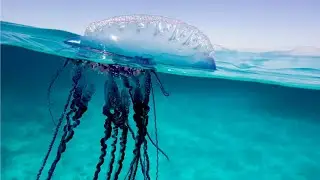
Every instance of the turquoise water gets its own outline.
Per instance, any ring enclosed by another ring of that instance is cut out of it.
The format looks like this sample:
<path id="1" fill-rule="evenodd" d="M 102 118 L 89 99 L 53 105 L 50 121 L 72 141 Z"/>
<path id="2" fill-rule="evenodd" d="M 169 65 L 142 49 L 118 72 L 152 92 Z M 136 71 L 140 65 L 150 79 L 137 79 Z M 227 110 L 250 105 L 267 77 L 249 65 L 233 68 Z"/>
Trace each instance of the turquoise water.
<path id="1" fill-rule="evenodd" d="M 227 180 L 231 179 L 268 180 L 320 180 L 320 56 L 298 55 L 291 52 L 267 52 L 263 53 L 241 52 L 221 49 L 216 52 L 215 57 L 218 70 L 214 72 L 185 69 L 157 67 L 162 82 L 170 93 L 170 97 L 164 97 L 157 86 L 155 94 L 157 109 L 159 141 L 160 146 L 170 157 L 169 163 L 161 154 L 159 179 L 210 179 Z M 46 91 L 52 76 L 64 61 L 64 57 L 77 57 L 77 49 L 71 48 L 62 42 L 67 39 L 77 37 L 78 35 L 62 31 L 41 29 L 27 26 L 1 22 L 1 163 L 1 178 L 5 180 L 22 180 L 35 179 L 53 132 L 54 127 L 47 109 Z M 76 131 L 74 139 L 68 144 L 68 148 L 57 168 L 54 179 L 68 179 L 73 180 L 92 179 L 100 151 L 99 141 L 103 134 L 104 117 L 102 113 L 103 101 L 103 88 L 104 76 L 93 73 L 97 86 L 97 91 L 89 105 L 89 109 Z M 52 94 L 54 116 L 58 117 L 64 105 L 71 83 L 70 67 L 63 73 L 54 87 Z M 151 177 L 155 177 L 155 149 L 150 145 Z M 42 178 L 45 178 L 48 167 L 46 167 Z M 155 130 L 150 125 L 150 133 Z M 106 171 L 106 165 L 102 175 L 101 180 Z M 50 164 L 53 158 L 52 154 L 49 159 Z M 137 179 L 142 179 L 140 173 Z M 127 156 L 133 155 L 128 151 Z"/>

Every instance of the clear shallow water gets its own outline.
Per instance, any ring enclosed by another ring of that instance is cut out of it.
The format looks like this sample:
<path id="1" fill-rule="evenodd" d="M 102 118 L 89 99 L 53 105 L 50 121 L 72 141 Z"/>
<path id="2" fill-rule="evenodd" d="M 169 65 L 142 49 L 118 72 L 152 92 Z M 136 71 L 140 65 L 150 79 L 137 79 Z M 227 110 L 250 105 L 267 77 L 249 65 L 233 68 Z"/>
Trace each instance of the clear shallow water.
<path id="1" fill-rule="evenodd" d="M 293 52 L 267 52 L 261 53 L 247 52 L 243 52 L 221 49 L 216 50 L 214 57 L 216 61 L 218 71 L 213 71 L 196 70 L 189 68 L 184 68 L 177 66 L 158 63 L 156 66 L 157 71 L 166 73 L 190 76 L 235 79 L 245 81 L 256 81 L 265 83 L 282 84 L 280 85 L 313 89 L 320 89 L 320 52 L 316 55 L 300 55 Z M 1 22 L 1 44 L 11 45 L 21 47 L 40 52 L 66 57 L 84 59 L 97 62 L 112 63 L 112 60 L 105 59 L 101 59 L 101 54 L 90 50 L 69 45 L 64 42 L 71 40 L 78 40 L 82 38 L 80 35 L 58 30 L 43 29 L 17 24 L 6 22 Z M 79 54 L 79 50 L 87 52 L 85 57 Z"/>
<path id="2" fill-rule="evenodd" d="M 252 53 L 226 52 L 229 56 L 220 51 L 220 56 L 225 58 L 223 63 L 217 62 L 217 67 L 226 73 L 219 78 L 208 78 L 179 76 L 160 73 L 160 77 L 164 85 L 171 95 L 167 97 L 163 96 L 158 87 L 155 88 L 160 146 L 170 157 L 170 163 L 160 154 L 160 180 L 210 179 L 229 180 L 237 179 L 260 180 L 320 180 L 320 110 L 320 93 L 316 80 L 310 87 L 310 83 L 301 77 L 293 83 L 287 80 L 293 80 L 296 74 L 302 73 L 304 78 L 317 80 L 318 74 L 312 72 L 317 65 L 314 57 L 310 57 L 309 61 L 297 60 L 302 66 L 294 65 L 294 58 L 289 60 L 288 55 L 280 56 L 285 60 L 276 62 L 269 60 L 259 63 L 253 60 L 249 61 L 245 57 L 255 57 Z M 50 55 L 2 44 L 1 51 L 1 178 L 5 180 L 23 180 L 34 179 L 52 135 L 54 127 L 52 123 L 47 109 L 46 92 L 50 79 L 63 62 L 63 57 Z M 97 83 L 97 91 L 89 105 L 89 109 L 75 133 L 74 139 L 68 145 L 68 150 L 57 167 L 56 173 L 53 179 L 87 180 L 93 177 L 94 167 L 97 162 L 100 151 L 100 139 L 103 134 L 103 126 L 104 118 L 102 114 L 104 77 L 97 74 L 93 76 Z M 61 76 L 54 88 L 52 95 L 54 116 L 58 117 L 64 105 L 71 82 L 70 67 Z M 304 87 L 297 88 L 243 81 L 255 74 L 253 71 L 254 67 L 249 67 L 250 71 L 239 71 L 245 63 L 258 66 L 256 74 L 259 74 L 259 82 L 266 78 L 273 79 L 275 83 L 280 84 L 284 81 L 286 86 Z M 155 177 L 155 149 L 149 145 L 151 164 L 151 177 Z M 283 68 L 288 70 L 276 70 L 272 64 L 282 62 Z M 127 157 L 131 160 L 132 153 L 128 150 Z M 267 69 L 265 73 L 261 70 L 262 64 Z M 266 53 L 264 57 L 271 57 L 275 55 Z M 42 180 L 46 177 L 47 166 Z M 225 76 L 235 80 L 225 80 Z M 150 125 L 150 133 L 155 132 Z M 53 154 L 49 159 L 49 164 L 53 158 Z M 31 45 L 25 42 L 26 48 Z M 198 72 L 200 76 L 208 76 Z M 128 149 L 133 148 L 131 142 Z M 137 179 L 142 179 L 140 173 Z M 104 172 L 99 178 L 103 179 Z M 232 57 L 239 57 L 233 61 Z M 279 76 L 279 72 L 286 72 Z"/>

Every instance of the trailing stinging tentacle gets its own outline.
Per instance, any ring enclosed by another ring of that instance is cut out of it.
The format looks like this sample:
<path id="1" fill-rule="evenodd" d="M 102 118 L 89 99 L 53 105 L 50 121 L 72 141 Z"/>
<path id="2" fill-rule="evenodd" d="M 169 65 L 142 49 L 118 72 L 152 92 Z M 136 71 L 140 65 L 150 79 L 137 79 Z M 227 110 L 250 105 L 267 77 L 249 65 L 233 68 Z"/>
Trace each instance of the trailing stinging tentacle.
<path id="1" fill-rule="evenodd" d="M 126 146 L 127 142 L 128 129 L 129 128 L 125 126 L 122 130 L 122 134 L 120 140 L 120 159 L 118 161 L 118 167 L 115 174 L 114 179 L 115 180 L 117 180 L 122 169 L 123 165 L 123 163 L 125 155 Z"/>
<path id="2" fill-rule="evenodd" d="M 105 134 L 103 138 L 102 137 L 100 141 L 101 147 L 101 153 L 99 157 L 99 161 L 96 166 L 96 170 L 94 174 L 94 178 L 92 179 L 97 180 L 98 178 L 98 176 L 100 172 L 102 164 L 104 163 L 104 157 L 106 156 L 107 148 L 106 142 L 111 136 L 112 129 L 111 125 L 111 121 L 112 115 L 108 113 L 108 117 L 105 121 L 104 126 L 105 129 L 104 134 Z"/>
<path id="3" fill-rule="evenodd" d="M 58 151 L 56 157 L 51 166 L 49 170 L 47 180 L 49 180 L 51 179 L 57 164 L 59 161 L 63 152 L 64 152 L 66 148 L 66 144 L 65 137 L 67 136 L 70 125 L 70 115 L 74 112 L 76 112 L 76 109 L 74 105 L 75 103 L 75 99 L 73 99 L 71 104 L 70 107 L 71 110 L 66 114 L 67 123 L 64 127 L 64 133 L 60 141 L 60 146 L 59 144 Z M 77 68 L 75 73 L 72 79 L 73 83 L 73 87 L 72 90 L 73 94 L 73 98 L 77 97 L 76 94 L 75 96 L 78 84 L 78 83 L 82 75 L 82 73 L 81 68 Z"/>
<path id="4" fill-rule="evenodd" d="M 48 108 L 51 118 L 52 122 L 53 122 L 55 126 L 57 124 L 55 123 L 51 109 L 51 90 L 54 84 L 61 73 L 68 64 L 69 63 L 69 59 L 66 59 L 62 67 L 58 69 L 55 75 L 51 81 L 50 82 L 47 92 L 47 96 Z"/>
<path id="5" fill-rule="evenodd" d="M 149 171 L 150 167 L 150 163 L 148 154 L 147 149 L 147 142 L 145 139 L 144 144 L 144 151 L 145 165 L 145 174 L 147 179 L 150 180 Z"/>
<path id="6" fill-rule="evenodd" d="M 63 117 L 64 119 L 65 114 L 70 102 L 72 94 L 74 90 L 74 88 L 72 88 L 69 93 L 66 104 L 65 104 L 63 112 L 60 117 L 57 125 L 55 129 L 55 131 L 52 139 L 49 146 L 48 150 L 44 159 L 43 158 L 43 162 L 41 168 L 40 167 L 39 171 L 37 175 L 37 179 L 35 180 L 39 180 L 42 173 L 43 169 L 46 164 L 48 158 L 52 149 L 54 143 L 56 139 L 57 135 L 62 123 Z"/>
<path id="7" fill-rule="evenodd" d="M 115 159 L 116 146 L 117 142 L 118 131 L 118 127 L 114 127 L 113 133 L 112 135 L 113 141 L 111 145 L 112 146 L 111 155 L 111 159 L 109 164 L 109 168 L 107 174 L 107 180 L 110 180 L 113 168 L 113 166 Z"/>

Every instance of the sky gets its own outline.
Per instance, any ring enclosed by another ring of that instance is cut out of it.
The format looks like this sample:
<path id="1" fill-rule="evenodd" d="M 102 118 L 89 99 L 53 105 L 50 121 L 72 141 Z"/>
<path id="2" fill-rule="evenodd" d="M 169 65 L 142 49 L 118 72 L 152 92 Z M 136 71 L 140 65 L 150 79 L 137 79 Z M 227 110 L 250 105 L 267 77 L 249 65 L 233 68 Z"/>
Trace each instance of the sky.
<path id="1" fill-rule="evenodd" d="M 219 0 L 121 0 L 54 0 L 50 1 L 40 0 L 2 0 L 1 9 L 1 20 L 38 27 L 58 29 L 76 33 L 83 34 L 86 27 L 89 23 L 120 15 L 141 14 L 145 14 L 160 15 L 179 19 L 197 27 L 207 35 L 213 44 L 232 49 L 247 50 L 271 50 L 290 49 L 303 46 L 306 47 L 320 47 L 320 0 L 314 0 Z"/>

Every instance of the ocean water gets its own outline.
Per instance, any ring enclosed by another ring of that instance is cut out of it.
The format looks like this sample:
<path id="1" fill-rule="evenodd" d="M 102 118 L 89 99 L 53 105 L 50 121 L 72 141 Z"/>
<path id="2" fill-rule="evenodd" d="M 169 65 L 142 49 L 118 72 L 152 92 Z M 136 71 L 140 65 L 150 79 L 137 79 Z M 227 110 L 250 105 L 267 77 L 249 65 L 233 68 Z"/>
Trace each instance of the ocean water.
<path id="1" fill-rule="evenodd" d="M 219 49 L 215 55 L 217 68 L 216 72 L 195 71 L 171 67 L 171 71 L 160 67 L 158 71 L 162 83 L 170 93 L 170 97 L 164 97 L 157 85 L 155 89 L 155 93 L 158 127 L 159 146 L 170 156 L 169 162 L 160 154 L 159 179 L 169 179 L 180 180 L 196 179 L 231 180 L 235 179 L 262 180 L 320 180 L 320 56 L 302 55 L 291 52 L 268 52 L 262 53 L 242 52 Z M 27 180 L 35 179 L 49 144 L 55 127 L 50 118 L 47 105 L 47 88 L 52 77 L 58 68 L 63 64 L 65 57 L 74 57 L 76 52 L 73 48 L 65 48 L 64 40 L 78 35 L 62 31 L 42 29 L 9 23 L 1 21 L 1 178 L 5 180 Z M 100 139 L 103 135 L 103 125 L 105 118 L 102 114 L 104 76 L 94 73 L 97 91 L 89 105 L 89 109 L 82 119 L 73 139 L 68 145 L 67 149 L 58 165 L 53 179 L 87 180 L 92 178 L 100 151 Z M 72 67 L 68 66 L 59 78 L 52 91 L 53 115 L 58 118 L 62 110 L 71 85 L 71 73 Z M 155 148 L 149 144 L 151 167 L 151 179 L 155 178 Z M 126 155 L 131 161 L 132 141 L 130 141 Z M 56 145 L 48 162 L 50 165 L 56 152 Z M 103 179 L 107 169 L 105 165 L 99 179 Z M 42 176 L 45 180 L 49 164 L 47 165 Z M 154 133 L 153 125 L 150 125 L 150 134 Z M 143 179 L 139 171 L 137 179 Z"/>

